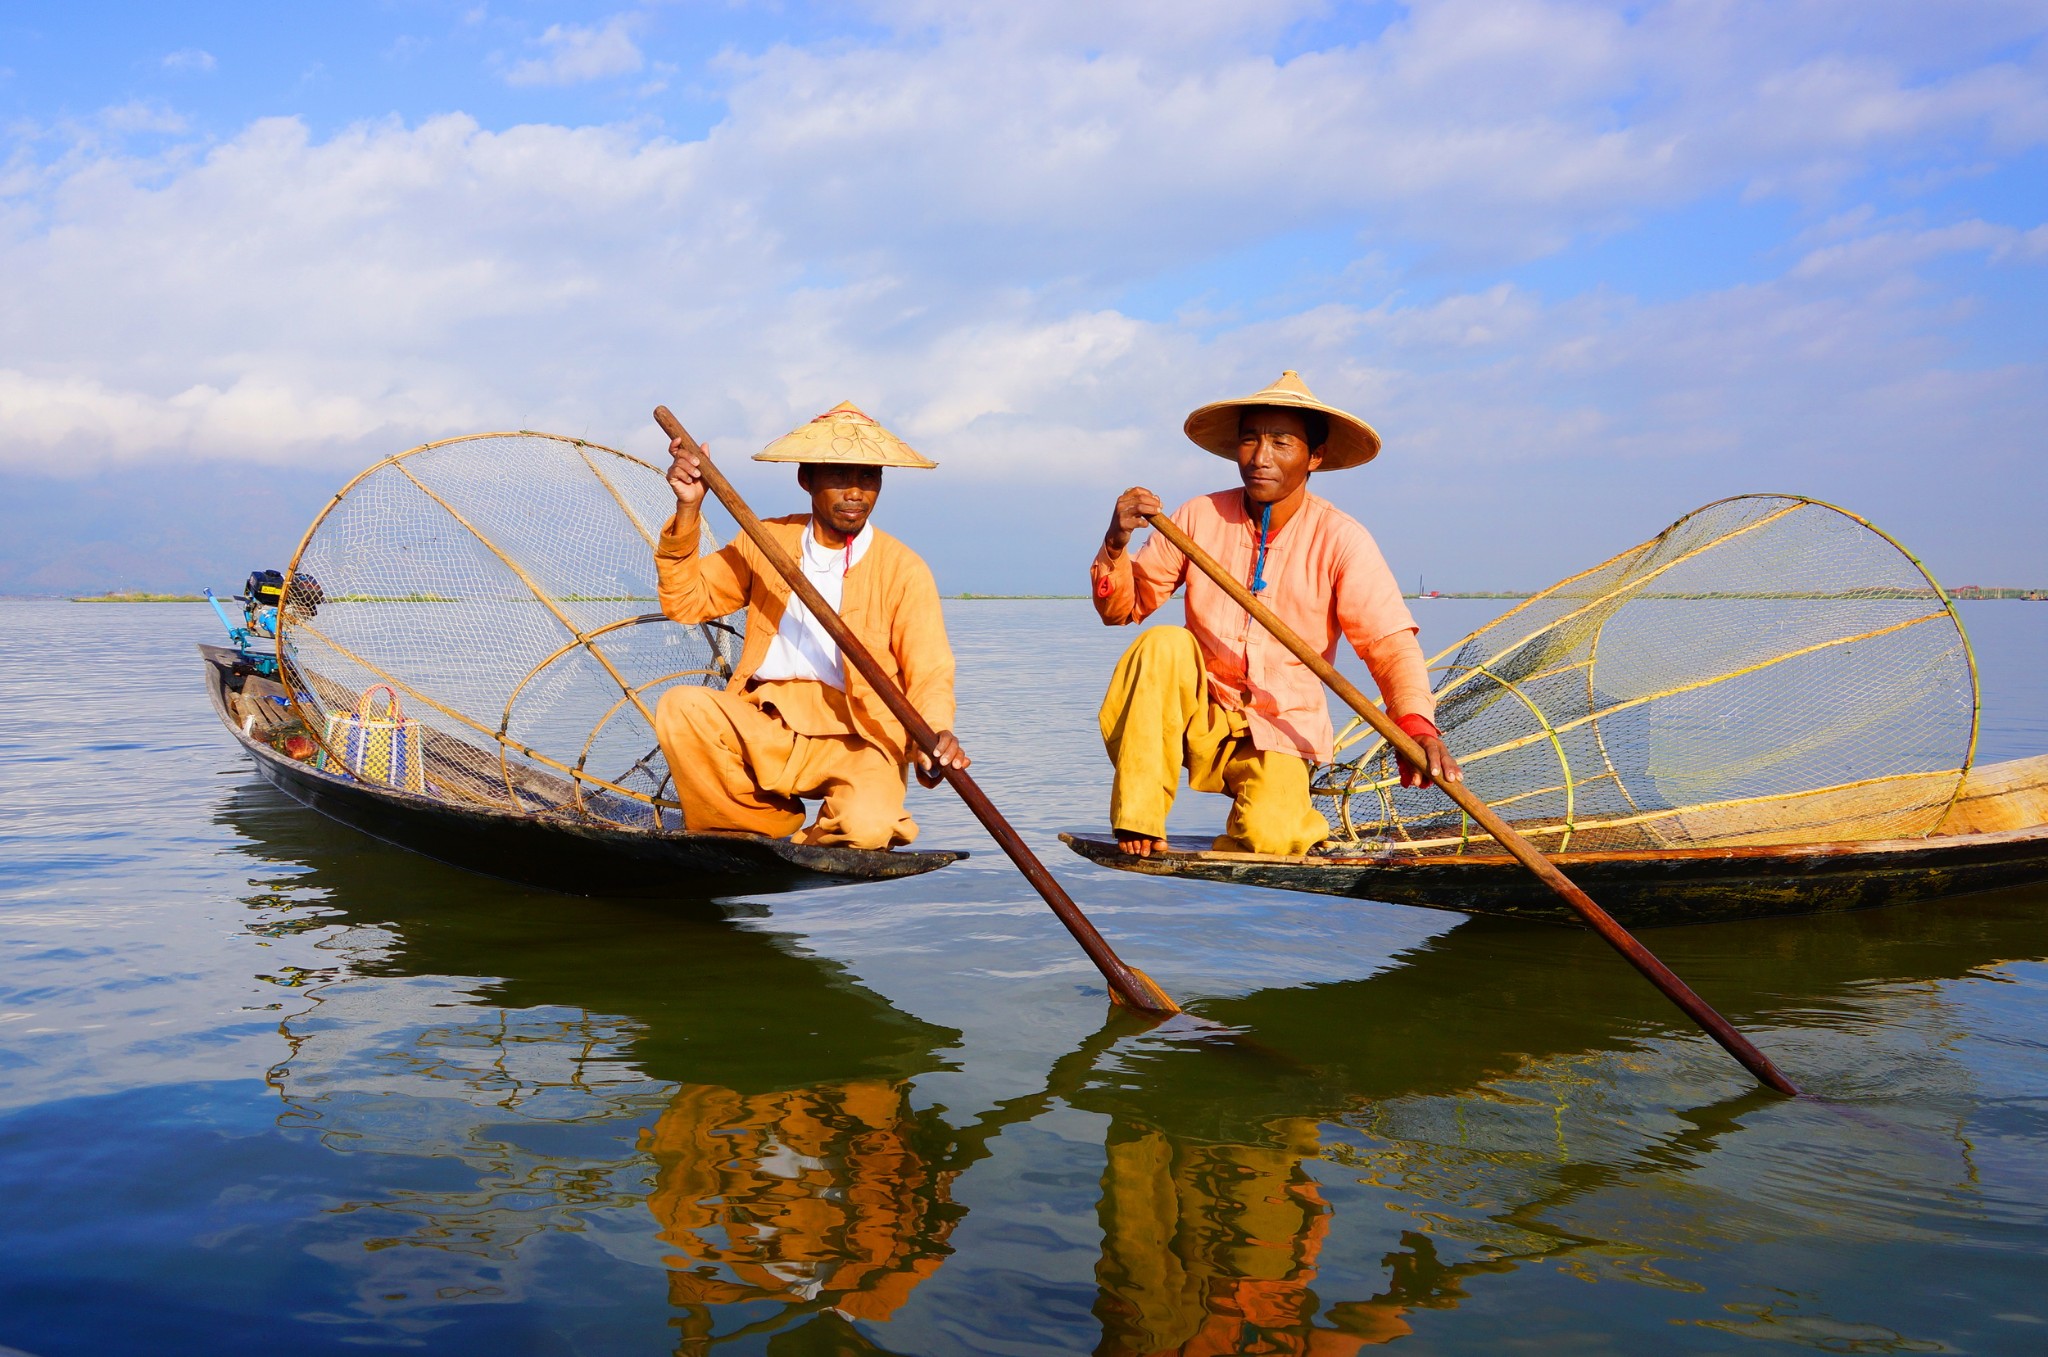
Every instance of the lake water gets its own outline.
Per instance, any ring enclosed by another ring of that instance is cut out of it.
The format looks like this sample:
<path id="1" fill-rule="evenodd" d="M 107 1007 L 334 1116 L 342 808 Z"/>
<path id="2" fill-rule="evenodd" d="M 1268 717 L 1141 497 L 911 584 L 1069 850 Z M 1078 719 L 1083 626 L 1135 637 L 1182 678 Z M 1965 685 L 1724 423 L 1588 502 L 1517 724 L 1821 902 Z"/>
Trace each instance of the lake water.
<path id="1" fill-rule="evenodd" d="M 208 709 L 192 644 L 218 630 L 204 607 L 0 602 L 0 1345 L 33 1354 L 309 1354 L 411 1349 L 450 1354 L 1348 1353 L 1386 1342 L 1412 1353 L 2048 1352 L 2048 890 L 2022 890 L 1865 914 L 1656 931 L 1650 944 L 1815 1096 L 1770 1098 L 1594 939 L 1425 911 L 1149 879 L 1087 867 L 1056 843 L 1058 829 L 1101 826 L 1108 785 L 1092 711 L 1123 635 L 1096 626 L 1085 602 L 948 604 L 962 671 L 961 733 L 983 782 L 1125 955 L 1202 1013 L 1247 1031 L 1256 1048 L 1167 1039 L 1108 1018 L 1100 983 L 1033 895 L 947 793 L 917 794 L 925 845 L 974 848 L 975 858 L 925 878 L 729 902 L 620 902 L 545 895 L 452 870 L 336 827 L 264 786 Z M 1966 611 L 1985 668 L 1987 760 L 2047 751 L 2048 608 L 1997 602 Z M 1434 651 L 1500 605 L 1443 600 L 1416 607 Z M 1190 797 L 1174 828 L 1215 826 L 1221 801 Z"/>

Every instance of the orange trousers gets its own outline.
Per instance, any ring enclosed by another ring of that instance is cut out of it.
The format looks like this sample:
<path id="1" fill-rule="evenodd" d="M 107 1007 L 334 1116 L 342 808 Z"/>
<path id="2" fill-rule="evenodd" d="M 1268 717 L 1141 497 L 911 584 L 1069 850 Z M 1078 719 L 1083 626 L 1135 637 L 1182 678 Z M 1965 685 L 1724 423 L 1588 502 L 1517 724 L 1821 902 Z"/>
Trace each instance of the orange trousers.
<path id="1" fill-rule="evenodd" d="M 1110 818 L 1114 829 L 1161 838 L 1184 768 L 1191 790 L 1229 795 L 1233 799 L 1223 835 L 1214 840 L 1212 850 L 1298 856 L 1328 837 L 1330 826 L 1312 802 L 1310 764 L 1292 752 L 1259 750 L 1252 744 L 1244 716 L 1211 700 L 1199 642 L 1185 627 L 1157 626 L 1141 631 L 1118 663 L 1099 714 L 1100 727 L 1114 770 Z"/>
<path id="2" fill-rule="evenodd" d="M 809 736 L 793 730 L 778 715 L 735 692 L 699 687 L 674 687 L 663 695 L 656 711 L 656 733 L 666 757 L 687 829 L 753 832 L 777 838 L 795 835 L 805 823 L 804 797 L 821 800 L 816 819 L 801 840 L 807 843 L 883 850 L 915 841 L 919 829 L 905 809 L 906 774 L 887 753 L 857 736 Z"/>

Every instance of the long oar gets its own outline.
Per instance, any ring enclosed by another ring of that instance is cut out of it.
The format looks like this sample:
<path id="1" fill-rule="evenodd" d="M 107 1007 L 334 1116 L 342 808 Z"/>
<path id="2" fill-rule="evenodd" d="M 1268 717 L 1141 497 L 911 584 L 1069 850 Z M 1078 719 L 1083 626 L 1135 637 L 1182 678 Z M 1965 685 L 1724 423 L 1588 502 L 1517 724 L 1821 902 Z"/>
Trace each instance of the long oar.
<path id="1" fill-rule="evenodd" d="M 1755 1047 L 1462 782 L 1438 783 L 1444 792 L 1527 869 L 1572 907 L 1587 923 L 1761 1082 L 1784 1094 L 1797 1095 L 1797 1088 Z M 1427 755 L 1417 743 L 1164 514 L 1147 515 L 1149 523 L 1285 646 L 1367 722 L 1412 766 L 1428 768 Z"/>
<path id="2" fill-rule="evenodd" d="M 812 585 L 665 405 L 654 410 L 655 421 L 671 439 L 679 439 L 697 460 L 703 480 L 837 644 L 842 653 L 874 688 L 920 748 L 935 756 L 938 737 L 861 642 Z M 1164 1016 L 1180 1013 L 1180 1008 L 1150 977 L 1121 959 L 965 771 L 942 766 L 940 772 L 1046 902 L 1102 974 L 1115 1000 L 1133 1009 Z"/>

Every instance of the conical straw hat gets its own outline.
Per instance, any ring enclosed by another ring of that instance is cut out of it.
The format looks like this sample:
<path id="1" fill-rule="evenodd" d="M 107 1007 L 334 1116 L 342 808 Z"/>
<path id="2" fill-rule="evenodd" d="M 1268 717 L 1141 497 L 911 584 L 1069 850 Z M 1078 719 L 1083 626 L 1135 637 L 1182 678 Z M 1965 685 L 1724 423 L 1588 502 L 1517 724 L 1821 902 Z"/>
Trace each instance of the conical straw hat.
<path id="1" fill-rule="evenodd" d="M 765 462 L 831 464 L 930 469 L 938 464 L 916 452 L 849 401 L 843 402 L 766 446 L 753 460 Z"/>
<path id="2" fill-rule="evenodd" d="M 1204 405 L 1189 415 L 1184 425 L 1185 434 L 1197 445 L 1217 455 L 1235 460 L 1239 438 L 1239 420 L 1243 408 L 1260 406 L 1319 411 L 1329 418 L 1329 432 L 1321 469 L 1325 471 L 1351 468 L 1371 461 L 1380 452 L 1381 438 L 1369 424 L 1353 415 L 1317 400 L 1294 370 L 1287 370 L 1269 387 L 1252 395 Z"/>

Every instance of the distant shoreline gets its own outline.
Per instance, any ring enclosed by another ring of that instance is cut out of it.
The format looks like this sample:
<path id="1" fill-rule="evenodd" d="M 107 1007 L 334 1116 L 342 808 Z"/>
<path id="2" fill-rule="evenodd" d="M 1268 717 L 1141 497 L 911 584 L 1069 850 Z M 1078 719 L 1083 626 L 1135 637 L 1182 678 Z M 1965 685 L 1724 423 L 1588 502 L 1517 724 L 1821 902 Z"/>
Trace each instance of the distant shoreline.
<path id="1" fill-rule="evenodd" d="M 66 601 L 74 603 L 206 603 L 204 595 L 127 590 L 92 595 L 70 596 L 0 594 L 0 601 L 41 602 Z M 1949 593 L 1955 602 L 2020 601 L 2048 601 L 2048 589 L 1990 588 L 1974 589 L 1966 585 Z M 959 601 L 1081 601 L 1089 595 L 1066 594 L 965 592 L 941 597 Z M 1405 593 L 1401 597 L 1410 600 L 1453 599 L 1511 601 L 1536 597 L 1533 591 L 1449 591 L 1429 594 Z M 459 600 L 424 597 L 406 599 L 341 598 L 335 601 L 427 602 L 455 602 Z M 1693 597 L 1807 597 L 1796 594 L 1702 595 Z M 573 601 L 626 601 L 624 596 L 617 598 L 578 598 Z M 1650 594 L 1643 597 L 1663 598 L 1687 596 Z"/>

